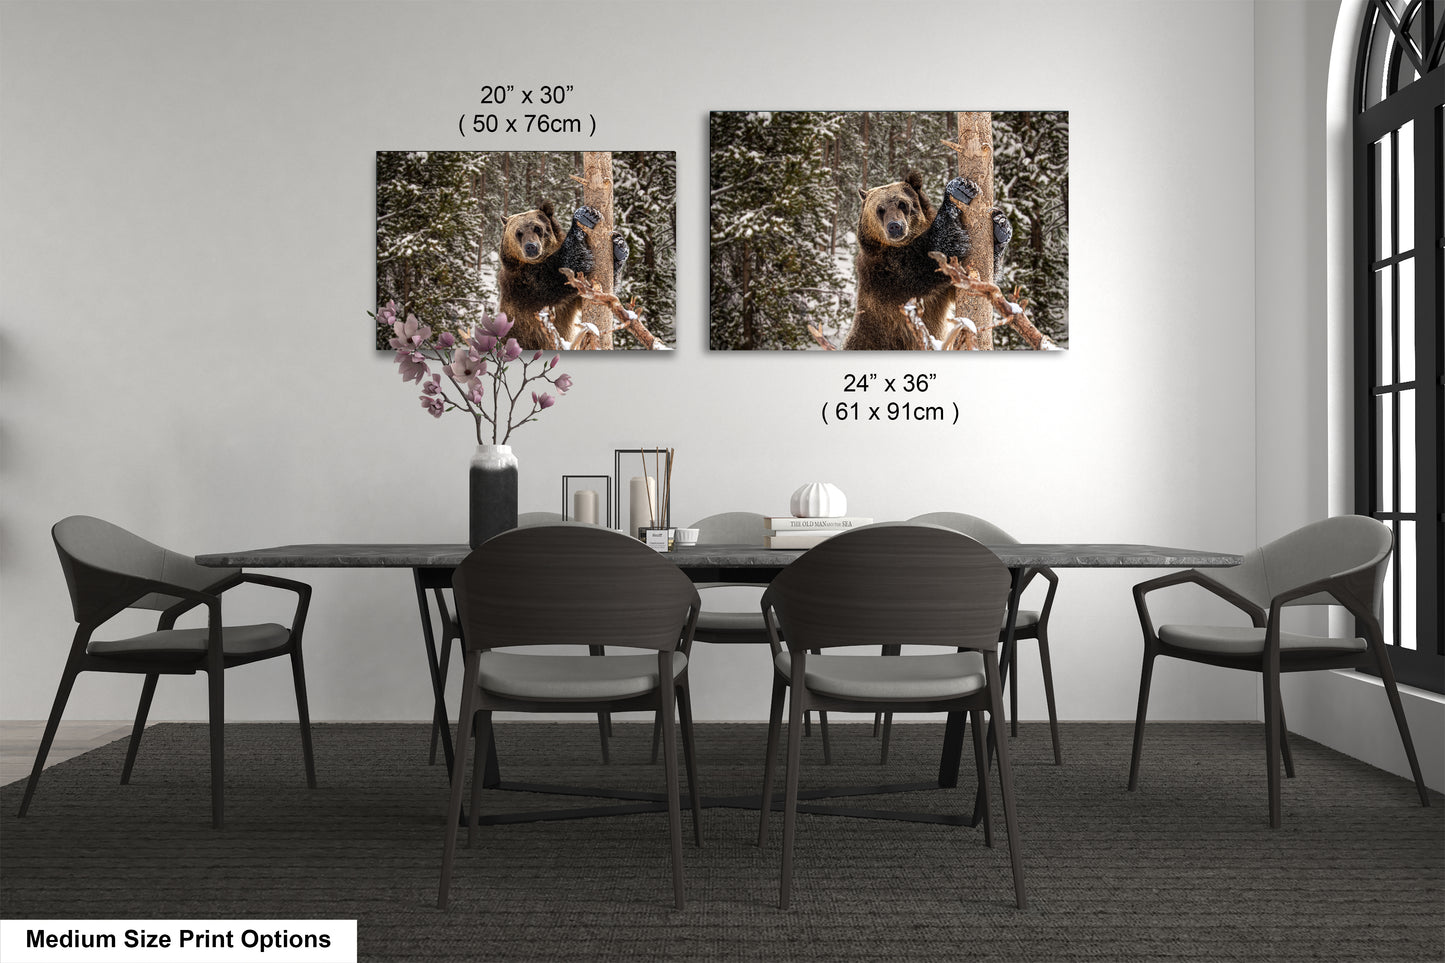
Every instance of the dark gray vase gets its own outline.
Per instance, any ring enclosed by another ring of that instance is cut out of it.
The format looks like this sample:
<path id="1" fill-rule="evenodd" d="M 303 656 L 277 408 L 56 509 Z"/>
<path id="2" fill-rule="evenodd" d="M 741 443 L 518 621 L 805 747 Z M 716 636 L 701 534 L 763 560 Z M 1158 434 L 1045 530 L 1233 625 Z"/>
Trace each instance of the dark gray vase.
<path id="1" fill-rule="evenodd" d="M 479 445 L 470 463 L 469 496 L 469 546 L 474 549 L 496 534 L 517 527 L 517 460 L 509 445 Z"/>

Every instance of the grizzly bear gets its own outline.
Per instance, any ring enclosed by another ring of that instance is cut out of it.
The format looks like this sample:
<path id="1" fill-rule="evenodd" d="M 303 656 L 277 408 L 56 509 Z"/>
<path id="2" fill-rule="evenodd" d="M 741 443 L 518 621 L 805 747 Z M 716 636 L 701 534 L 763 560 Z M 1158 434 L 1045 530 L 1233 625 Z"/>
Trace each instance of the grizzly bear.
<path id="1" fill-rule="evenodd" d="M 917 334 L 901 308 L 911 299 L 917 299 L 919 317 L 933 339 L 943 338 L 945 321 L 954 301 L 954 288 L 928 253 L 934 251 L 962 260 L 969 252 L 969 240 L 957 206 L 949 200 L 950 196 L 968 205 L 980 190 L 974 182 L 964 177 L 953 178 L 946 186 L 943 202 L 936 212 L 924 194 L 921 174 L 912 172 L 902 181 L 860 192 L 863 201 L 857 234 L 859 246 L 855 261 L 857 282 L 855 320 L 843 347 L 852 350 L 896 350 L 917 348 Z M 1006 216 L 997 208 L 992 213 L 996 266 L 1012 233 Z"/>
<path id="2" fill-rule="evenodd" d="M 550 201 L 544 201 L 535 209 L 506 218 L 501 247 L 501 270 L 499 278 L 499 308 L 514 324 L 511 333 L 522 348 L 530 350 L 550 347 L 541 313 L 545 310 L 563 341 L 570 342 L 576 334 L 576 322 L 584 302 L 560 270 L 564 268 L 588 276 L 595 265 L 586 232 L 599 224 L 602 215 L 592 207 L 579 207 L 574 213 L 570 229 L 564 236 Z M 612 232 L 614 286 L 629 255 L 629 248 L 618 232 Z"/>

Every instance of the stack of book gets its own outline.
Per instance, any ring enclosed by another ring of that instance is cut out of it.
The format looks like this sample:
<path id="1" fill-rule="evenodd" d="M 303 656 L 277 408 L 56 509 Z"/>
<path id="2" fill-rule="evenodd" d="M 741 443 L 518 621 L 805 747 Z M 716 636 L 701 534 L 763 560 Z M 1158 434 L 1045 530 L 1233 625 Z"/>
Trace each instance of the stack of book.
<path id="1" fill-rule="evenodd" d="M 771 533 L 764 537 L 766 547 L 772 549 L 805 549 L 810 548 L 841 532 L 871 524 L 872 517 L 846 516 L 826 518 L 779 516 L 765 518 L 765 522 Z"/>

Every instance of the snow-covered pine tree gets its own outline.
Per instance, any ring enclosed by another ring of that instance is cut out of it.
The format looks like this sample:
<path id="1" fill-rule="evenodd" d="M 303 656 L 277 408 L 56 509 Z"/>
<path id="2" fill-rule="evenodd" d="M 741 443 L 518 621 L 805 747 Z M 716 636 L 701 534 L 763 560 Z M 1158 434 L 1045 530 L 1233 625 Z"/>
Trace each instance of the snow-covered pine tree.
<path id="1" fill-rule="evenodd" d="M 1016 285 L 1029 301 L 1029 312 L 1038 328 L 1062 347 L 1068 346 L 1068 292 L 1069 268 L 1068 113 L 1060 111 L 1020 112 L 994 112 L 995 181 L 997 202 L 1009 216 L 1015 232 L 995 282 L 1007 291 Z M 1025 347 L 1014 330 L 1001 326 L 995 330 L 996 347 L 1007 348 Z"/>
<path id="2" fill-rule="evenodd" d="M 616 229 L 622 233 L 631 249 L 618 295 L 636 299 L 639 310 L 645 312 L 649 330 L 668 344 L 675 344 L 676 280 L 676 162 L 674 153 L 653 151 L 613 151 L 612 156 Z M 637 348 L 641 346 L 633 335 L 625 331 L 614 334 L 614 348 Z"/>

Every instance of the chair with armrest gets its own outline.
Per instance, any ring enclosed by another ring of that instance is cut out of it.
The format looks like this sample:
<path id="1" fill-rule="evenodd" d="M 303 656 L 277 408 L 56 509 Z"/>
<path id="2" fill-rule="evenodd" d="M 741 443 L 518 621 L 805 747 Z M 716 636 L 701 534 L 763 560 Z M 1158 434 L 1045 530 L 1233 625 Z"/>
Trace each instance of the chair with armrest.
<path id="1" fill-rule="evenodd" d="M 53 525 L 52 534 L 69 590 L 77 628 L 18 815 L 27 813 L 76 677 L 86 670 L 144 675 L 139 705 L 121 776 L 122 784 L 128 784 L 159 676 L 204 673 L 208 675 L 212 820 L 215 829 L 224 826 L 224 670 L 281 655 L 290 656 L 308 787 L 316 785 L 301 648 L 300 644 L 312 587 L 299 581 L 233 570 L 202 567 L 191 558 L 151 543 L 111 523 L 88 516 L 70 516 Z M 293 591 L 298 599 L 289 627 L 279 624 L 226 625 L 222 620 L 221 593 L 246 582 Z M 126 609 L 158 610 L 160 614 L 156 631 L 116 640 L 96 640 L 93 635 L 106 623 Z M 178 617 L 197 606 L 206 608 L 206 627 L 175 628 Z"/>
<path id="2" fill-rule="evenodd" d="M 1049 584 L 1040 610 L 1019 610 L 1016 619 L 1013 649 L 1007 655 L 1008 662 L 1004 668 L 1008 676 L 1010 734 L 1017 736 L 1018 702 L 1017 643 L 1021 640 L 1037 640 L 1055 764 L 1062 764 L 1048 637 L 1048 624 L 1058 583 L 1058 575 L 1046 566 L 1027 570 L 1020 583 L 1020 592 L 1026 590 L 1036 576 L 1043 579 Z M 913 517 L 910 522 L 943 526 L 963 533 L 986 545 L 1017 545 L 1019 540 L 987 520 L 968 514 L 953 512 L 933 512 Z M 888 722 L 885 721 L 882 755 L 886 762 L 888 746 Z M 1000 630 L 999 641 L 1002 646 L 1007 626 Z"/>
<path id="3" fill-rule="evenodd" d="M 1372 518 L 1352 515 L 1333 517 L 1304 526 L 1246 554 L 1239 565 L 1226 569 L 1190 570 L 1169 574 L 1139 584 L 1133 589 L 1144 638 L 1143 662 L 1128 789 L 1137 790 L 1145 720 L 1154 661 L 1160 655 L 1206 664 L 1262 673 L 1264 701 L 1270 825 L 1281 826 L 1281 757 L 1290 778 L 1294 773 L 1286 742 L 1280 686 L 1280 673 L 1343 668 L 1362 668 L 1377 673 L 1383 682 L 1422 805 L 1429 801 L 1380 627 L 1382 589 L 1393 539 L 1390 528 Z M 1251 627 L 1165 624 L 1155 629 L 1146 596 L 1164 587 L 1186 583 L 1199 585 L 1247 614 Z M 1285 631 L 1280 623 L 1286 606 L 1340 604 L 1354 617 L 1363 637 L 1309 635 Z"/>
<path id="4" fill-rule="evenodd" d="M 680 796 L 674 727 L 680 722 L 696 840 L 701 846 L 700 805 L 687 674 L 688 657 L 700 600 L 689 578 L 669 561 L 634 538 L 592 526 L 543 526 L 505 531 L 471 552 L 456 570 L 453 585 L 463 631 L 465 666 L 438 900 L 439 907 L 447 906 L 466 772 L 467 740 L 474 737 L 476 749 L 469 816 L 469 843 L 476 832 L 481 791 L 492 740 L 493 711 L 555 712 L 656 711 L 662 717 L 675 906 L 684 906 Z M 536 655 L 517 650 L 534 645 L 560 645 L 584 650 L 593 645 L 627 648 L 643 654 Z"/>
<path id="5" fill-rule="evenodd" d="M 1002 704 L 997 647 L 999 621 L 1007 603 L 1011 575 L 996 555 L 966 535 L 941 527 L 903 524 L 870 526 L 836 535 L 805 553 L 776 576 L 761 598 L 775 663 L 758 844 L 766 844 L 785 694 L 789 707 L 780 906 L 787 908 L 790 898 L 800 761 L 802 715 L 810 708 L 858 712 L 888 711 L 937 712 L 972 715 L 977 772 L 983 791 L 985 839 L 992 846 L 991 823 L 986 805 L 988 769 L 982 713 L 1001 716 Z M 1026 905 L 1007 739 L 996 735 L 996 747 L 1017 907 Z M 833 650 L 900 643 L 945 647 L 950 651 L 933 655 L 835 655 Z"/>

